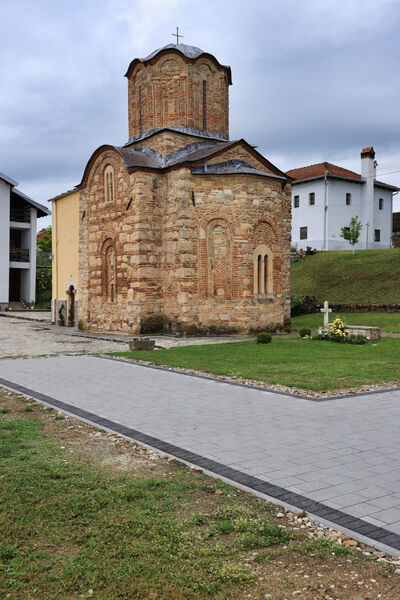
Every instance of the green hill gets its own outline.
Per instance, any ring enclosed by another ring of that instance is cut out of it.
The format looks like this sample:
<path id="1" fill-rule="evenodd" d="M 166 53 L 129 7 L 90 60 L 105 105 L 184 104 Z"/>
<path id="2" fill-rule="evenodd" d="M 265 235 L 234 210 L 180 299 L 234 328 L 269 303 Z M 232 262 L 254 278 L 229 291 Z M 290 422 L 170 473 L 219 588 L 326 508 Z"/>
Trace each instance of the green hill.
<path id="1" fill-rule="evenodd" d="M 291 264 L 291 294 L 314 295 L 318 303 L 327 299 L 331 304 L 344 303 L 371 304 L 380 303 L 400 303 L 400 249 L 355 251 L 354 257 L 351 251 L 337 251 L 319 252 L 312 256 L 308 256 L 301 262 Z"/>

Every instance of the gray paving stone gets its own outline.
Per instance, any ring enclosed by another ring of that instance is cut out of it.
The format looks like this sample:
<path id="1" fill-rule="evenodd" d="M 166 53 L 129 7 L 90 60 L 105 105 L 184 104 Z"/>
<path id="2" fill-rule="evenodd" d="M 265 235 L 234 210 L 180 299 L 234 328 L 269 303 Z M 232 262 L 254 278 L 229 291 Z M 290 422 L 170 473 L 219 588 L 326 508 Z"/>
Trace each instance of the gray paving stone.
<path id="1" fill-rule="evenodd" d="M 371 513 L 371 516 L 384 522 L 388 524 L 394 523 L 398 521 L 400 521 L 400 508 L 396 508 L 392 508 L 384 509 L 384 510 L 377 512 L 375 512 Z"/>
<path id="2" fill-rule="evenodd" d="M 387 496 L 376 497 L 372 497 L 374 498 L 370 501 L 374 504 L 373 505 L 379 508 L 384 509 L 391 508 L 399 506 L 399 497 L 394 495 L 385 495 Z"/>
<path id="3" fill-rule="evenodd" d="M 0 377 L 34 390 L 180 447 L 307 497 L 377 526 L 383 522 L 388 530 L 398 534 L 400 519 L 400 437 L 397 430 L 400 417 L 400 392 L 341 398 L 320 403 L 271 392 L 235 386 L 201 378 L 189 377 L 171 372 L 89 356 L 61 356 L 61 357 L 0 361 Z"/>

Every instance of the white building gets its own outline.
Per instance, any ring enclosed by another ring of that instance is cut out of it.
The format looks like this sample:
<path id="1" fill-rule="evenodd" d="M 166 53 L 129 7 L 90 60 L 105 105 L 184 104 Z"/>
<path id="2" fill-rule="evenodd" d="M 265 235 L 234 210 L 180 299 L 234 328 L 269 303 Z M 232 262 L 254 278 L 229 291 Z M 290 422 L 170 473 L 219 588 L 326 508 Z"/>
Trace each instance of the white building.
<path id="1" fill-rule="evenodd" d="M 348 241 L 340 237 L 341 228 L 348 226 L 352 217 L 358 216 L 362 226 L 359 243 L 355 245 L 355 249 L 390 248 L 392 231 L 392 203 L 393 194 L 398 192 L 399 188 L 377 181 L 375 175 L 376 168 L 375 153 L 372 147 L 361 150 L 361 175 L 327 162 L 317 164 L 288 171 L 287 174 L 293 178 L 292 187 L 292 244 L 304 249 L 309 246 L 318 250 L 347 250 L 351 248 Z"/>
<path id="2" fill-rule="evenodd" d="M 8 309 L 10 303 L 23 301 L 27 303 L 35 302 L 36 266 L 36 219 L 50 214 L 49 210 L 31 199 L 17 189 L 18 183 L 0 172 L 0 310 Z"/>

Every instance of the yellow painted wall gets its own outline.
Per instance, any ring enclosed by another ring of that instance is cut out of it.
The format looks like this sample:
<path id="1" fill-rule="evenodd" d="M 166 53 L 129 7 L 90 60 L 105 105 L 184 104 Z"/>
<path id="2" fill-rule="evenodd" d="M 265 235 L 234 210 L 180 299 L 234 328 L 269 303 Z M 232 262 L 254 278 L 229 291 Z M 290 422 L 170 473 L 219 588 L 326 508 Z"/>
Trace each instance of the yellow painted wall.
<path id="1" fill-rule="evenodd" d="M 66 289 L 71 282 L 78 287 L 78 257 L 79 235 L 79 191 L 74 190 L 63 197 L 53 200 L 52 207 L 53 263 L 52 271 L 53 275 L 52 294 L 53 300 L 66 300 Z M 79 300 L 79 289 L 76 295 L 76 300 Z"/>

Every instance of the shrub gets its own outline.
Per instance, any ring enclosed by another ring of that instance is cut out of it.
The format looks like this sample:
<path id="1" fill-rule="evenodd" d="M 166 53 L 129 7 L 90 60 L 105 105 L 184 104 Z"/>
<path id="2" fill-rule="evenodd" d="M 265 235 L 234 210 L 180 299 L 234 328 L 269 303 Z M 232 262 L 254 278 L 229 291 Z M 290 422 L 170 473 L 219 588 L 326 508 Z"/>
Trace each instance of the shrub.
<path id="1" fill-rule="evenodd" d="M 303 314 L 308 314 L 316 312 L 316 305 L 314 296 L 310 296 L 292 295 L 291 298 L 291 316 L 297 316 Z"/>
<path id="2" fill-rule="evenodd" d="M 257 335 L 257 343 L 266 344 L 271 342 L 272 340 L 272 335 L 267 332 L 259 332 Z"/>
<path id="3" fill-rule="evenodd" d="M 368 342 L 367 338 L 364 335 L 360 334 L 352 334 L 346 339 L 348 339 L 348 343 L 358 345 L 362 345 L 367 343 Z"/>
<path id="4" fill-rule="evenodd" d="M 157 333 L 162 333 L 164 326 L 164 319 L 163 315 L 159 314 L 154 314 L 142 319 L 140 323 L 140 334 Z"/>
<path id="5" fill-rule="evenodd" d="M 299 335 L 302 339 L 303 338 L 307 336 L 311 337 L 311 328 L 305 327 L 304 327 L 299 330 Z"/>

